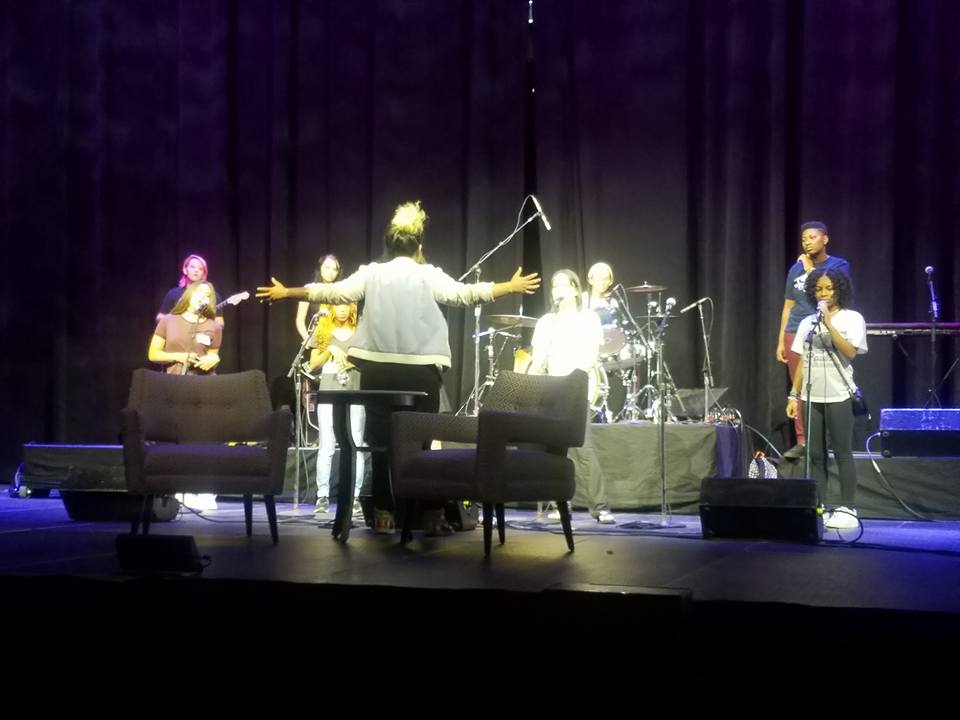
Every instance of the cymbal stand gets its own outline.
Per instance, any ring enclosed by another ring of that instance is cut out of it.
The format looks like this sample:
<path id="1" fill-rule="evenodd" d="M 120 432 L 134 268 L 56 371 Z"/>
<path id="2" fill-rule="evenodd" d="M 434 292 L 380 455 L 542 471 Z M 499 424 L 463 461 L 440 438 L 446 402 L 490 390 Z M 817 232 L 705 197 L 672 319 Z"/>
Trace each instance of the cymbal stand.
<path id="1" fill-rule="evenodd" d="M 652 383 L 652 359 L 654 354 L 659 355 L 654 343 L 648 339 L 652 334 L 649 318 L 646 330 L 637 323 L 630 310 L 628 297 L 622 285 L 617 284 L 614 289 L 614 294 L 618 296 L 626 318 L 633 329 L 636 339 L 631 341 L 634 361 L 633 367 L 630 371 L 629 389 L 622 409 L 615 418 L 613 422 L 634 421 L 652 418 L 656 402 L 656 389 Z M 640 372 L 637 351 L 641 345 L 645 351 L 647 363 L 645 384 L 640 388 Z M 646 410 L 641 405 L 642 398 L 647 398 Z M 656 307 L 660 302 L 652 302 L 651 306 Z M 647 316 L 651 315 L 647 307 Z"/>
<path id="2" fill-rule="evenodd" d="M 458 410 L 456 414 L 464 414 L 467 408 L 472 404 L 477 408 L 481 407 L 483 398 L 495 382 L 498 372 L 499 361 L 509 341 L 521 337 L 509 332 L 512 327 L 506 330 L 499 330 L 491 328 L 480 334 L 487 337 L 487 353 L 488 367 L 487 374 L 482 384 L 478 384 Z M 499 351 L 495 351 L 495 342 L 498 335 L 504 336 Z M 474 394 L 479 393 L 479 398 Z"/>

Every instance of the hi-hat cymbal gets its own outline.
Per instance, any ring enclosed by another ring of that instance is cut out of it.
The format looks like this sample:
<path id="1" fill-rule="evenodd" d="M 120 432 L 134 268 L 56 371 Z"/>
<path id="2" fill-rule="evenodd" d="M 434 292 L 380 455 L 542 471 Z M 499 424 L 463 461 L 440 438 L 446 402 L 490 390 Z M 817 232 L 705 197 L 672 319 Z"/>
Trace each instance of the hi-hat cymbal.
<path id="1" fill-rule="evenodd" d="M 517 327 L 535 327 L 537 321 L 536 318 L 520 315 L 508 315 L 502 314 L 500 315 L 492 315 L 486 316 L 486 321 L 498 325 Z"/>
<path id="2" fill-rule="evenodd" d="M 646 293 L 659 292 L 667 290 L 667 286 L 647 284 L 646 283 L 641 285 L 626 288 L 627 292 L 640 293 Z"/>

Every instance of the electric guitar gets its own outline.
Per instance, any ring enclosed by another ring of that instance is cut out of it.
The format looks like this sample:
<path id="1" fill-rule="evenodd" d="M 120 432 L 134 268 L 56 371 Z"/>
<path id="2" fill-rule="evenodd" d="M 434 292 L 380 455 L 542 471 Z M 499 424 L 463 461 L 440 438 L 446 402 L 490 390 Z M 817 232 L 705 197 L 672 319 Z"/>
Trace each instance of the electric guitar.
<path id="1" fill-rule="evenodd" d="M 227 304 L 235 306 L 244 300 L 249 299 L 250 295 L 249 291 L 242 291 L 244 292 L 237 293 L 230 296 L 216 305 L 215 308 L 218 311 Z"/>

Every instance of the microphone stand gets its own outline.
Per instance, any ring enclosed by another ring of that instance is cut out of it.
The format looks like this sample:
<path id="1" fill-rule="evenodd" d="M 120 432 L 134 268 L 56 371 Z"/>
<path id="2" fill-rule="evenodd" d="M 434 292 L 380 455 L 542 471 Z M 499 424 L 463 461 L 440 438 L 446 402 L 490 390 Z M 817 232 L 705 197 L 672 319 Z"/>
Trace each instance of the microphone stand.
<path id="1" fill-rule="evenodd" d="M 480 401 L 480 340 L 481 334 L 480 327 L 481 307 L 478 303 L 474 308 L 474 382 L 471 397 L 473 401 L 471 411 L 469 399 L 465 405 L 467 415 L 475 416 L 479 413 Z M 469 275 L 476 273 L 475 282 L 480 282 L 481 272 L 481 265 L 502 247 L 507 244 L 526 226 L 540 217 L 541 213 L 537 212 L 517 227 L 494 247 L 485 253 L 465 272 L 457 280 L 463 282 Z"/>
<path id="2" fill-rule="evenodd" d="M 804 478 L 810 478 L 810 450 L 812 439 L 810 435 L 812 414 L 811 404 L 812 386 L 812 368 L 813 346 L 813 337 L 820 325 L 819 320 L 811 329 L 807 337 L 807 361 L 805 373 L 806 388 L 805 391 L 805 402 L 803 408 L 804 418 L 805 434 L 807 441 L 804 454 Z M 826 498 L 820 498 L 820 503 L 824 505 Z M 824 447 L 824 456 L 826 453 L 826 447 Z"/>
<path id="3" fill-rule="evenodd" d="M 706 329 L 703 310 L 703 302 L 699 302 L 697 306 L 704 345 L 705 358 L 702 370 L 704 382 L 704 409 L 703 420 L 707 423 L 707 417 L 711 401 L 711 390 L 714 385 L 712 373 L 712 365 L 710 356 L 709 339 Z"/>
<path id="4" fill-rule="evenodd" d="M 311 319 L 304 338 L 293 360 L 286 376 L 293 379 L 295 395 L 295 429 L 296 455 L 294 485 L 293 513 L 297 513 L 299 509 L 299 485 L 301 460 L 304 464 L 304 474 L 309 482 L 309 472 L 302 454 L 302 447 L 304 443 L 304 433 L 302 417 L 303 412 L 302 405 L 302 381 L 303 371 L 301 367 L 303 355 L 313 334 L 320 315 L 318 311 Z"/>
<path id="5" fill-rule="evenodd" d="M 661 510 L 659 522 L 654 523 L 643 521 L 625 524 L 623 527 L 643 529 L 665 529 L 684 528 L 685 524 L 672 522 L 666 498 L 666 479 L 665 426 L 666 420 L 665 405 L 666 395 L 662 352 L 659 352 L 657 360 L 658 368 L 658 393 L 660 406 L 658 410 L 659 432 L 659 456 L 661 491 Z M 657 335 L 658 345 L 662 350 L 664 334 L 668 325 L 669 310 L 665 307 L 657 328 Z"/>
<path id="6" fill-rule="evenodd" d="M 930 295 L 931 300 L 929 313 L 931 318 L 930 339 L 930 381 L 928 387 L 928 395 L 924 408 L 929 408 L 935 402 L 938 407 L 941 406 L 937 393 L 936 372 L 936 327 L 939 320 L 939 309 L 936 297 L 932 271 L 930 267 L 931 272 L 927 276 Z"/>

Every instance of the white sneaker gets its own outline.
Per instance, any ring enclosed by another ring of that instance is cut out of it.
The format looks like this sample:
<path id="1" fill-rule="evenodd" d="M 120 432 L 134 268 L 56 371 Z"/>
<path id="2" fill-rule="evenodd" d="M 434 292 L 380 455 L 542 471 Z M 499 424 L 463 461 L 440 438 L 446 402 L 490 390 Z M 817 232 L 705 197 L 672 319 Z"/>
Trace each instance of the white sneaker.
<path id="1" fill-rule="evenodd" d="M 608 510 L 601 510 L 595 519 L 598 523 L 603 524 L 615 524 L 615 518 L 613 514 Z"/>
<path id="2" fill-rule="evenodd" d="M 548 506 L 548 511 L 546 515 L 548 520 L 552 520 L 559 521 L 561 518 L 559 510 L 555 503 L 551 502 Z"/>
<path id="3" fill-rule="evenodd" d="M 175 495 L 176 499 L 189 509 L 200 512 L 207 510 L 217 510 L 216 494 L 198 494 L 186 493 Z"/>
<path id="4" fill-rule="evenodd" d="M 856 509 L 852 509 L 845 506 L 840 506 L 831 513 L 829 519 L 825 519 L 823 527 L 836 530 L 853 529 L 859 526 L 858 514 Z"/>

